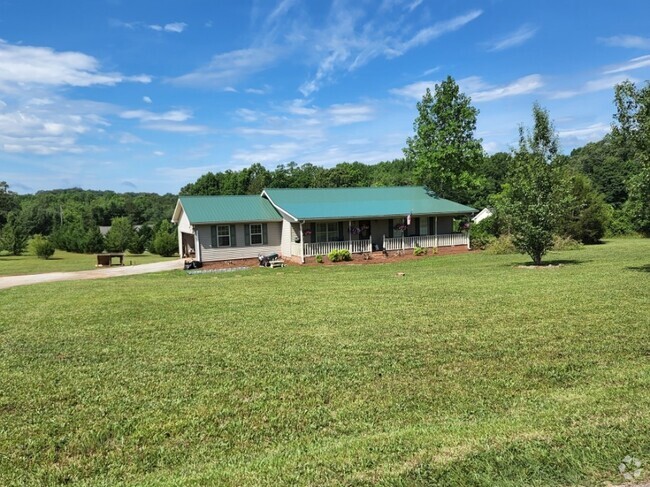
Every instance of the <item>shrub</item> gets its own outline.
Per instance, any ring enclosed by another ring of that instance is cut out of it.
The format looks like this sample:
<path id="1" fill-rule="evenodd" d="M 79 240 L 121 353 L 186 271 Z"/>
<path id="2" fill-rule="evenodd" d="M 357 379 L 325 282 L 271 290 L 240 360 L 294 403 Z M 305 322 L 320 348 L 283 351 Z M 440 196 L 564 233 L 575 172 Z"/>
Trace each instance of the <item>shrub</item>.
<path id="1" fill-rule="evenodd" d="M 349 250 L 345 249 L 335 249 L 328 253 L 328 257 L 331 262 L 350 261 L 351 257 Z"/>
<path id="2" fill-rule="evenodd" d="M 557 251 L 579 250 L 583 248 L 583 244 L 569 236 L 564 237 L 555 235 L 553 239 L 553 246 L 552 250 Z"/>
<path id="3" fill-rule="evenodd" d="M 157 230 L 153 239 L 151 251 L 164 257 L 168 257 L 174 255 L 178 249 L 178 245 L 177 238 L 172 225 L 168 221 L 163 220 Z"/>
<path id="4" fill-rule="evenodd" d="M 614 236 L 635 235 L 636 233 L 628 208 L 624 206 L 622 209 L 614 209 L 612 212 L 612 217 L 608 223 L 606 235 L 610 237 Z"/>
<path id="5" fill-rule="evenodd" d="M 32 239 L 29 245 L 31 252 L 39 258 L 43 259 L 47 259 L 53 255 L 55 251 L 55 247 L 53 243 L 49 240 L 41 235 L 37 234 Z"/>
<path id="6" fill-rule="evenodd" d="M 490 217 L 476 224 L 472 225 L 470 235 L 470 245 L 472 249 L 479 249 L 484 250 L 485 248 L 496 240 L 496 236 L 492 232 L 494 225 L 494 218 Z"/>
<path id="7" fill-rule="evenodd" d="M 413 252 L 415 256 L 422 256 L 427 254 L 427 249 L 422 247 L 416 246 Z"/>
<path id="8" fill-rule="evenodd" d="M 510 235 L 502 235 L 494 240 L 493 242 L 486 247 L 486 253 L 496 255 L 500 255 L 518 253 Z"/>
<path id="9" fill-rule="evenodd" d="M 324 260 L 323 261 L 323 256 L 319 254 L 320 255 L 316 255 L 316 262 L 320 264 L 322 264 Z"/>

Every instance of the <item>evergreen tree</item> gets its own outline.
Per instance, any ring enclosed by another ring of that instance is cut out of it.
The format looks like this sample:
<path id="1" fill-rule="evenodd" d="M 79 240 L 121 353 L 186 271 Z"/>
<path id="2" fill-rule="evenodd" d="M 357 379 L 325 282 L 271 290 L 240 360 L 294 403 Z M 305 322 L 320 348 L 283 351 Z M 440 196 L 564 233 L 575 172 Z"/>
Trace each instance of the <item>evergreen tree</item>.
<path id="1" fill-rule="evenodd" d="M 106 249 L 111 252 L 123 252 L 128 248 L 129 244 L 132 240 L 134 232 L 132 224 L 129 218 L 125 217 L 117 217 L 112 219 L 111 223 L 111 227 L 106 236 L 105 241 Z"/>

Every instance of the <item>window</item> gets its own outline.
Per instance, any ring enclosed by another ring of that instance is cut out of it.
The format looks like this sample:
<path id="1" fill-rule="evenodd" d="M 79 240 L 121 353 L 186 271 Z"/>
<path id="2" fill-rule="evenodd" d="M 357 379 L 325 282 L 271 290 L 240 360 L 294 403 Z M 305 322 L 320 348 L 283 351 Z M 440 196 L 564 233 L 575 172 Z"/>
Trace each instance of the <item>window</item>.
<path id="1" fill-rule="evenodd" d="M 220 247 L 229 247 L 231 244 L 230 225 L 217 225 L 217 245 Z"/>
<path id="2" fill-rule="evenodd" d="M 335 241 L 339 240 L 338 226 L 337 222 L 330 222 L 326 223 L 316 223 L 316 242 L 322 242 Z"/>
<path id="3" fill-rule="evenodd" d="M 263 229 L 262 224 L 251 224 L 249 227 L 250 245 L 261 245 L 263 242 Z"/>

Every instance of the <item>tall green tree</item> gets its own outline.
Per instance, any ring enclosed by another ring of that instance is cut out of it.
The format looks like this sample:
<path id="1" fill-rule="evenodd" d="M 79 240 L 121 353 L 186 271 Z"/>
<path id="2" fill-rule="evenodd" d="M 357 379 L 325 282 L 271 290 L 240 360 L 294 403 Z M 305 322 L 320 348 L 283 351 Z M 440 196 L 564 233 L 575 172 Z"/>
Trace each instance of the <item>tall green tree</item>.
<path id="1" fill-rule="evenodd" d="M 520 140 L 519 147 L 514 155 L 514 166 L 499 202 L 498 213 L 506 214 L 512 234 L 514 244 L 518 250 L 529 255 L 536 265 L 541 265 L 543 257 L 553 247 L 553 237 L 557 221 L 563 217 L 565 209 L 570 199 L 570 194 L 560 175 L 560 171 L 555 171 L 553 166 L 554 158 L 557 154 L 557 137 L 547 111 L 536 103 L 533 107 L 534 126 L 532 132 L 520 128 Z"/>
<path id="2" fill-rule="evenodd" d="M 629 199 L 627 208 L 636 229 L 645 236 L 650 237 L 650 82 L 646 82 L 645 86 L 639 87 L 628 80 L 615 87 L 615 103 L 617 110 L 613 134 L 619 145 L 638 168 L 637 174 L 631 177 L 628 182 Z"/>
<path id="3" fill-rule="evenodd" d="M 19 205 L 18 199 L 16 193 L 15 193 L 9 189 L 9 185 L 4 181 L 0 181 L 0 230 L 7 221 L 9 213 L 18 209 Z"/>
<path id="4" fill-rule="evenodd" d="M 24 223 L 21 219 L 19 213 L 16 211 L 8 214 L 7 217 L 7 221 L 0 232 L 0 250 L 8 251 L 12 255 L 21 255 L 25 250 L 28 243 L 29 235 L 25 227 Z"/>
<path id="5" fill-rule="evenodd" d="M 468 196 L 476 182 L 476 167 L 483 155 L 481 140 L 474 137 L 477 116 L 480 111 L 471 105 L 471 99 L 461 91 L 453 78 L 449 75 L 446 80 L 435 86 L 433 94 L 427 89 L 421 101 L 417 103 L 418 115 L 413 124 L 415 135 L 407 139 L 407 147 L 403 150 L 406 158 L 415 163 L 417 177 L 420 183 L 427 186 L 442 197 L 463 201 L 467 201 Z"/>

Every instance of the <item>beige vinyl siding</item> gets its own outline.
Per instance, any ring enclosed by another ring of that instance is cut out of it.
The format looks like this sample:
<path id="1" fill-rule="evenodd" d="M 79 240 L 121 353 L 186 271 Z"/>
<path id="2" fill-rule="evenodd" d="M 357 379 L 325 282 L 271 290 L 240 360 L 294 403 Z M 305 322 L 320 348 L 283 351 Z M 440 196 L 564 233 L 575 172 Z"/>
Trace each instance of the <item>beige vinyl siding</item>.
<path id="1" fill-rule="evenodd" d="M 267 245 L 263 245 L 245 246 L 245 229 L 244 225 L 250 225 L 242 223 L 233 224 L 236 230 L 235 238 L 237 246 L 212 248 L 211 225 L 202 225 L 195 227 L 198 228 L 201 259 L 204 262 L 230 260 L 249 258 L 255 258 L 260 254 L 281 253 L 281 246 L 282 222 L 267 222 L 267 231 L 268 241 Z"/>
<path id="2" fill-rule="evenodd" d="M 183 257 L 183 233 L 193 234 L 193 230 L 186 214 L 184 211 L 182 211 L 180 220 L 178 222 L 177 232 L 178 240 L 178 248 L 179 256 Z"/>
<path id="3" fill-rule="evenodd" d="M 293 240 L 292 235 L 292 225 L 288 220 L 284 219 L 282 222 L 281 248 L 281 255 L 287 257 L 291 255 L 291 244 Z"/>

